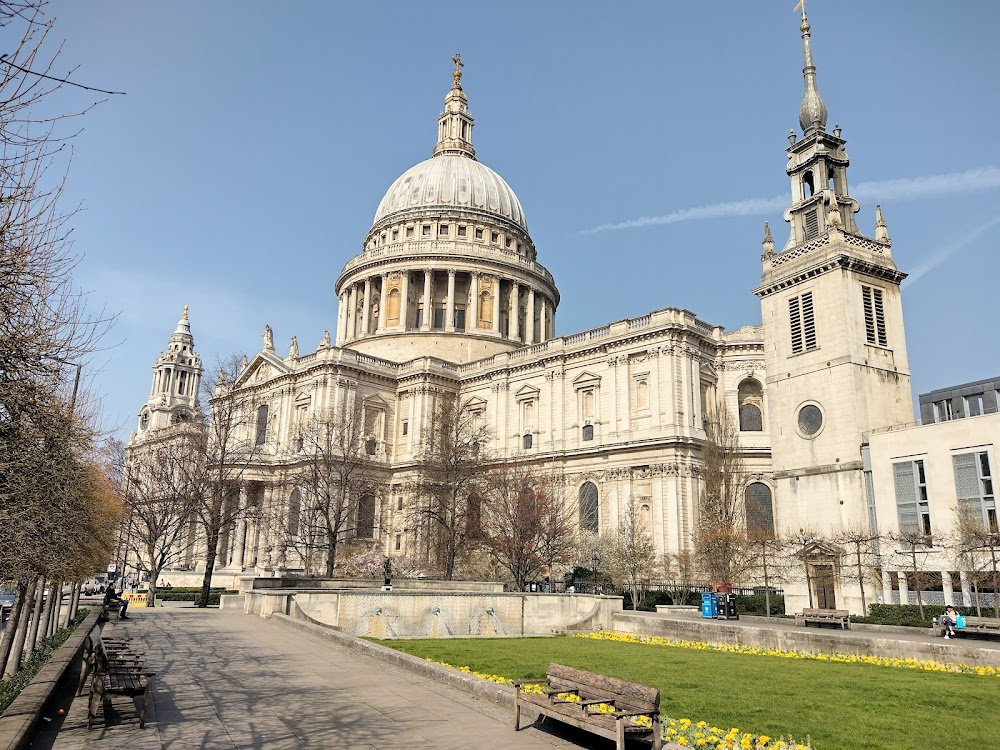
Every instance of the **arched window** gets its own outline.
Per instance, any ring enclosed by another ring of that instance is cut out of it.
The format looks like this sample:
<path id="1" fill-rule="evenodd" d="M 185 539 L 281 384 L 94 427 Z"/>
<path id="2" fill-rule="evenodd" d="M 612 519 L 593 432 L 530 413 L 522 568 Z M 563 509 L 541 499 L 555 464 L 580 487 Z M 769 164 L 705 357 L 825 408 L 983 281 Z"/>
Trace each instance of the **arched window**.
<path id="1" fill-rule="evenodd" d="M 492 294 L 489 290 L 485 290 L 480 293 L 478 316 L 479 314 L 479 327 L 488 330 L 492 330 L 493 326 L 493 298 Z"/>
<path id="2" fill-rule="evenodd" d="M 287 531 L 290 536 L 294 536 L 298 535 L 299 531 L 301 511 L 301 495 L 299 489 L 294 489 L 290 495 L 287 522 Z"/>
<path id="3" fill-rule="evenodd" d="M 400 324 L 400 319 L 401 299 L 399 289 L 394 288 L 389 291 L 386 312 L 386 326 L 396 326 Z"/>
<path id="4" fill-rule="evenodd" d="M 748 378 L 740 383 L 738 390 L 739 416 L 740 431 L 763 431 L 762 409 L 763 403 L 762 386 L 756 379 Z"/>
<path id="5" fill-rule="evenodd" d="M 375 514 L 375 497 L 373 493 L 368 492 L 361 495 L 358 502 L 356 532 L 356 537 L 362 539 L 370 539 L 374 537 Z"/>
<path id="6" fill-rule="evenodd" d="M 598 489 L 594 483 L 588 481 L 581 486 L 579 492 L 579 524 L 581 531 L 586 531 L 594 533 L 599 533 L 599 518 Z"/>
<path id="7" fill-rule="evenodd" d="M 592 441 L 594 438 L 594 429 L 593 425 L 585 425 L 582 429 L 582 441 Z"/>
<path id="8" fill-rule="evenodd" d="M 267 405 L 259 406 L 257 411 L 256 430 L 256 445 L 263 445 L 267 439 L 267 432 L 269 409 Z"/>
<path id="9" fill-rule="evenodd" d="M 747 530 L 753 536 L 774 537 L 774 527 L 772 497 L 771 489 L 765 484 L 760 482 L 754 482 L 747 486 L 745 496 L 746 518 Z"/>

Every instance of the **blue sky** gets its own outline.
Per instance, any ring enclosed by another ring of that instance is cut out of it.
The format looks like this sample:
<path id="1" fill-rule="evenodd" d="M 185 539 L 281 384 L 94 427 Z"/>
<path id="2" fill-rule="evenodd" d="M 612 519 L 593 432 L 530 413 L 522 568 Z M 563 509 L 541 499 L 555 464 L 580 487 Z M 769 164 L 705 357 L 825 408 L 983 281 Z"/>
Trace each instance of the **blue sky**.
<path id="1" fill-rule="evenodd" d="M 479 159 L 504 176 L 520 198 L 541 261 L 553 272 L 563 297 L 556 317 L 559 336 L 672 305 L 729 328 L 758 323 L 762 223 L 769 220 L 780 248 L 788 234 L 781 215 L 789 192 L 784 150 L 802 98 L 801 43 L 793 1 L 642 2 L 368 3 L 232 1 L 156 3 L 53 1 L 57 37 L 66 39 L 61 61 L 81 83 L 128 92 L 111 98 L 86 116 L 75 146 L 66 199 L 85 208 L 74 220 L 76 248 L 85 254 L 77 275 L 92 302 L 121 313 L 107 346 L 88 366 L 109 429 L 126 437 L 148 393 L 152 366 L 187 303 L 197 347 L 208 367 L 221 355 L 259 350 L 264 323 L 272 325 L 280 352 L 294 334 L 307 352 L 337 323 L 333 283 L 346 261 L 358 252 L 382 194 L 399 174 L 430 155 L 455 52 L 461 52 Z M 1000 373 L 995 296 L 1000 268 L 1000 157 L 993 146 L 1000 115 L 999 3 L 908 0 L 811 0 L 808 5 L 820 93 L 848 142 L 850 191 L 861 203 L 858 226 L 873 235 L 875 203 L 882 203 L 898 267 L 910 273 L 903 300 L 914 394 Z"/>

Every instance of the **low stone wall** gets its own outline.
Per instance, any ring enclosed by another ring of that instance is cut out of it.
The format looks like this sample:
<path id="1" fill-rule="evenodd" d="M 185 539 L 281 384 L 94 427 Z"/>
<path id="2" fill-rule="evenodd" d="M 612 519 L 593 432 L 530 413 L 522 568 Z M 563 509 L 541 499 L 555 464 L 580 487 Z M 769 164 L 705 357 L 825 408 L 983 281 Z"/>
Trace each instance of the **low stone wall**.
<path id="1" fill-rule="evenodd" d="M 242 596 L 244 612 L 264 617 L 280 614 L 303 618 L 359 636 L 376 638 L 419 637 L 545 635 L 583 624 L 589 629 L 610 628 L 613 614 L 622 608 L 622 597 L 533 593 L 490 593 L 439 591 L 435 592 L 363 590 L 287 590 L 265 588 L 249 591 Z M 228 600 L 222 605 L 227 608 L 231 606 Z"/>
<path id="2" fill-rule="evenodd" d="M 743 625 L 731 624 L 723 620 L 656 617 L 623 612 L 614 615 L 611 629 L 618 632 L 706 642 L 714 644 L 739 644 L 757 647 L 809 652 L 833 652 L 871 656 L 908 658 L 960 663 L 978 666 L 1000 666 L 1000 649 L 978 646 L 974 641 L 966 639 L 944 641 L 927 635 L 927 641 L 898 638 L 894 638 L 892 632 L 848 631 L 814 628 L 768 627 L 766 618 L 754 618 L 757 622 Z M 906 635 L 921 635 L 919 631 Z"/>
<path id="3" fill-rule="evenodd" d="M 37 674 L 0 717 L 0 747 L 9 750 L 21 750 L 30 746 L 45 707 L 69 668 L 81 655 L 86 638 L 97 627 L 101 606 L 95 606 L 64 643 L 50 658 Z"/>
<path id="4" fill-rule="evenodd" d="M 327 579 L 292 577 L 265 577 L 243 576 L 238 579 L 238 588 L 241 593 L 258 589 L 298 589 L 321 590 L 370 589 L 380 588 L 382 581 L 369 579 Z M 504 591 L 504 584 L 499 582 L 463 581 L 450 581 L 427 579 L 392 579 L 392 590 L 417 591 L 454 591 L 500 593 Z"/>

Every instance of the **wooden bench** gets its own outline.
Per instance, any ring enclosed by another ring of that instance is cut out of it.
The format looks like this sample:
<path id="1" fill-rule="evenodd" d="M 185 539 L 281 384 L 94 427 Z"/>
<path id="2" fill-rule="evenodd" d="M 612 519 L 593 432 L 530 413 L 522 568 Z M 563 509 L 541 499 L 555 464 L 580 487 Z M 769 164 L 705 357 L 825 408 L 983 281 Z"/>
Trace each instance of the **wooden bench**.
<path id="1" fill-rule="evenodd" d="M 127 639 L 104 640 L 98 636 L 89 642 L 89 667 L 85 666 L 81 681 L 81 687 L 88 673 L 92 674 L 88 711 L 88 729 L 92 728 L 97 718 L 98 710 L 103 706 L 105 695 L 121 695 L 131 697 L 142 696 L 142 703 L 139 715 L 139 726 L 144 729 L 154 674 L 146 669 L 144 655 Z"/>
<path id="2" fill-rule="evenodd" d="M 109 620 L 112 613 L 116 616 L 116 620 L 120 620 L 123 603 L 122 601 L 117 600 L 106 603 L 102 605 L 102 613 L 99 619 L 100 622 L 106 622 Z"/>
<path id="3" fill-rule="evenodd" d="M 809 608 L 805 608 L 802 613 L 795 613 L 795 619 L 796 625 L 802 624 L 807 627 L 810 623 L 814 623 L 821 627 L 825 624 L 829 623 L 834 624 L 839 624 L 842 629 L 848 629 L 850 624 L 850 613 L 846 610 L 829 609 Z"/>
<path id="4" fill-rule="evenodd" d="M 659 709 L 660 694 L 658 689 L 558 664 L 549 664 L 546 680 L 515 681 L 515 705 L 514 728 L 519 731 L 521 709 L 527 707 L 543 715 L 616 741 L 616 750 L 624 750 L 626 738 L 651 738 L 653 750 L 659 750 L 662 745 L 662 733 Z M 541 694 L 521 691 L 523 685 L 548 683 L 548 688 Z M 650 725 L 638 724 L 633 721 L 639 717 L 648 717 Z M 614 710 L 602 712 L 598 707 L 603 703 Z"/>
<path id="5" fill-rule="evenodd" d="M 964 625 L 961 629 L 953 627 L 954 637 L 960 636 L 967 637 L 1000 637 L 1000 619 L 993 617 L 964 616 Z M 936 636 L 943 636 L 944 628 L 940 623 L 940 616 L 934 619 L 933 631 Z"/>

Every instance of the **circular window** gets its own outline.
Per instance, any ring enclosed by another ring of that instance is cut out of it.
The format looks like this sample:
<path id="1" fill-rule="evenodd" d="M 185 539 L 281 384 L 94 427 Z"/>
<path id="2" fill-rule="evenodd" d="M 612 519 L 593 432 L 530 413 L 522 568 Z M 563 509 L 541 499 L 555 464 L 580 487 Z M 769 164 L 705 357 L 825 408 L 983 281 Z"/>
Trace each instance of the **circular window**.
<path id="1" fill-rule="evenodd" d="M 811 437 L 817 434 L 823 426 L 823 414 L 819 407 L 813 404 L 807 404 L 800 409 L 798 413 L 798 429 L 804 436 Z"/>

